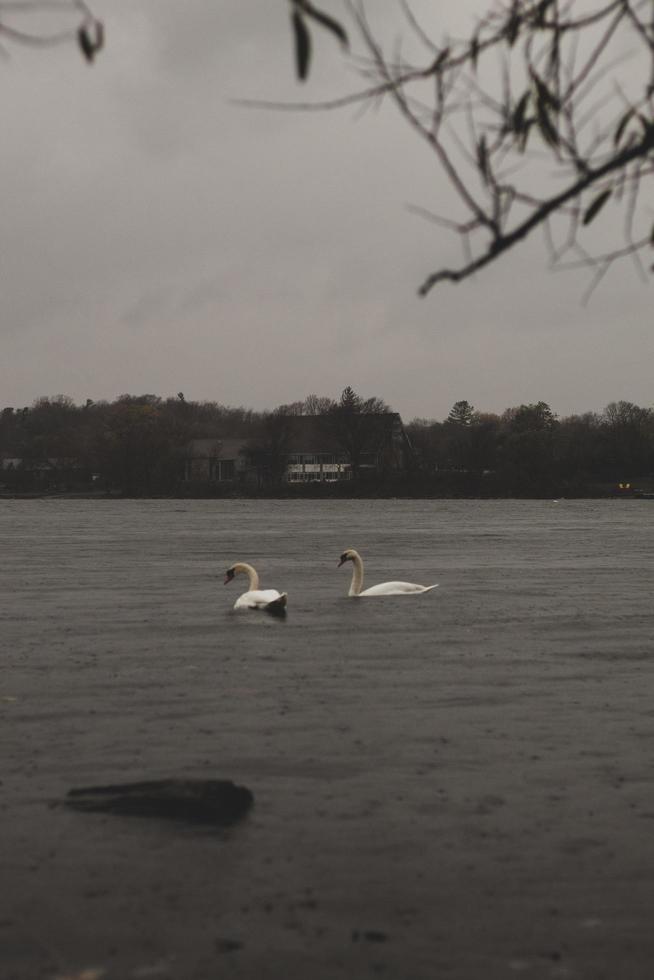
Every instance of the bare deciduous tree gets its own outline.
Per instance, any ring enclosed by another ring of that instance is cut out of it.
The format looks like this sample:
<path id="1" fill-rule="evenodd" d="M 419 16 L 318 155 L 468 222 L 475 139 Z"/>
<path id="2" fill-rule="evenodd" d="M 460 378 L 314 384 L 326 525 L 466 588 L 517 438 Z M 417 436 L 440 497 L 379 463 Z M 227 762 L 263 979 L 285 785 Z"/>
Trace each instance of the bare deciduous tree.
<path id="1" fill-rule="evenodd" d="M 292 0 L 299 76 L 308 76 L 310 55 L 308 25 L 326 28 L 345 43 L 356 38 L 365 53 L 354 62 L 366 79 L 365 88 L 328 102 L 297 104 L 296 108 L 336 108 L 391 99 L 410 127 L 430 148 L 458 203 L 457 213 L 442 216 L 419 206 L 413 210 L 458 235 L 463 245 L 463 260 L 457 267 L 436 269 L 418 289 L 425 296 L 438 282 L 460 282 L 501 257 L 538 228 L 544 231 L 553 267 L 591 269 L 591 290 L 614 262 L 629 257 L 642 277 L 646 275 L 645 253 L 654 245 L 653 212 L 641 202 L 641 189 L 654 170 L 654 1 L 645 0 L 489 0 L 489 10 L 465 39 L 435 39 L 417 20 L 407 0 L 398 0 L 409 34 L 425 53 L 422 64 L 402 55 L 399 42 L 391 55 L 386 51 L 371 26 L 364 0 L 345 0 L 347 21 L 336 26 L 311 4 Z M 616 229 L 607 248 L 593 248 L 594 231 L 586 230 L 606 207 Z"/>

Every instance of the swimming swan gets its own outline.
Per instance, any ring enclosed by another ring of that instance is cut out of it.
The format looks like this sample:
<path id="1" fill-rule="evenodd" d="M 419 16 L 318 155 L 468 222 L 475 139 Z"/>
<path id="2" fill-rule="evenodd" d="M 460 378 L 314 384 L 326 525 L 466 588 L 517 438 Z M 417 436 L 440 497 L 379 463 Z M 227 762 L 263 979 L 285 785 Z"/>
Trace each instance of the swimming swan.
<path id="1" fill-rule="evenodd" d="M 437 587 L 437 585 L 424 586 L 412 583 L 400 581 L 391 581 L 379 584 L 362 591 L 364 573 L 363 568 L 363 562 L 358 552 L 353 549 L 347 549 L 340 557 L 338 568 L 348 561 L 353 561 L 353 574 L 348 596 L 353 597 L 364 597 L 408 595 L 427 592 Z"/>
<path id="2" fill-rule="evenodd" d="M 262 609 L 268 612 L 276 614 L 284 613 L 286 609 L 287 593 L 281 593 L 273 589 L 259 590 L 259 577 L 253 566 L 243 562 L 237 562 L 226 570 L 224 584 L 231 582 L 237 574 L 247 574 L 249 581 L 249 590 L 239 596 L 234 604 L 234 609 Z"/>

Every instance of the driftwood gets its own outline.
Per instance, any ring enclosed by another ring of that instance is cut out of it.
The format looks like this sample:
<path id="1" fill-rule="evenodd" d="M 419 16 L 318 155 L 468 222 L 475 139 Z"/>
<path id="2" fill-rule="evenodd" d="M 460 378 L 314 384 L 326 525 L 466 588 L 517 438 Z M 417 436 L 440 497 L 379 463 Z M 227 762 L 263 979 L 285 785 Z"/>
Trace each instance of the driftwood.
<path id="1" fill-rule="evenodd" d="M 167 779 L 71 789 L 65 800 L 66 805 L 79 811 L 98 812 L 121 815 L 169 819 L 190 823 L 229 826 L 244 817 L 254 802 L 254 797 L 250 790 L 227 780 Z"/>

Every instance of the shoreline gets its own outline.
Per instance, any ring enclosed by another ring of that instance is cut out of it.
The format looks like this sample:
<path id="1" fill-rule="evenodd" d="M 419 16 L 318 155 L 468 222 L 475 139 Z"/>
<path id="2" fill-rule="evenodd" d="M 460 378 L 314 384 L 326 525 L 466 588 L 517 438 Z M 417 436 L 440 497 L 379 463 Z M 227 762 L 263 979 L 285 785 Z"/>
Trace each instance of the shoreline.
<path id="1" fill-rule="evenodd" d="M 554 493 L 489 495 L 421 493 L 398 493 L 320 494 L 257 493 L 205 494 L 147 494 L 67 492 L 17 493 L 0 492 L 0 500 L 41 500 L 45 499 L 106 501 L 163 500 L 195 501 L 204 500 L 272 500 L 319 502 L 324 501 L 369 500 L 467 500 L 471 501 L 548 500 L 634 500 L 651 499 L 652 495 L 650 491 L 627 494 L 591 492 L 572 494 L 558 494 Z"/>

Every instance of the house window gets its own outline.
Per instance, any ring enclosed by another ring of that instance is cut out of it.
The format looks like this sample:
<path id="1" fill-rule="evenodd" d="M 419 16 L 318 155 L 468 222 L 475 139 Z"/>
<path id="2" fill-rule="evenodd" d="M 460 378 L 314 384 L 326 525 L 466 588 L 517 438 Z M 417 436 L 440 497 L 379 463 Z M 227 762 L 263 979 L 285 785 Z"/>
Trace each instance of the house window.
<path id="1" fill-rule="evenodd" d="M 235 479 L 235 460 L 222 460 L 219 464 L 219 481 L 231 481 Z"/>

